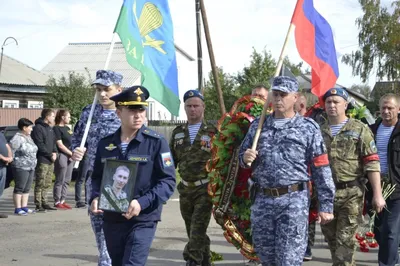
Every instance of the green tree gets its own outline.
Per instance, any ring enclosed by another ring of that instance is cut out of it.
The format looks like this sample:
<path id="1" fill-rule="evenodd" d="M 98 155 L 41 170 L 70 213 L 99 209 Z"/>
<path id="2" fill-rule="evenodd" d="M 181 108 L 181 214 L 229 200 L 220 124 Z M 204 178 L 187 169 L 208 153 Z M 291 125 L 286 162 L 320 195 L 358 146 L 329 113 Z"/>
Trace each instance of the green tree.
<path id="1" fill-rule="evenodd" d="M 379 79 L 387 78 L 389 80 L 396 80 L 400 78 L 400 14 L 400 0 L 394 0 L 392 3 L 393 12 L 390 12 L 386 7 L 382 7 L 379 0 L 358 0 L 364 13 L 362 17 L 356 19 L 356 24 L 359 29 L 358 40 L 360 49 L 352 53 L 343 56 L 342 61 L 352 67 L 353 75 L 360 76 L 363 82 L 367 80 L 372 71 L 376 69 L 376 74 Z"/>
<path id="2" fill-rule="evenodd" d="M 219 76 L 223 94 L 226 111 L 229 112 L 235 101 L 240 98 L 246 95 L 250 95 L 253 88 L 259 84 L 263 84 L 269 88 L 271 78 L 274 76 L 277 62 L 272 56 L 270 52 L 266 52 L 265 48 L 262 52 L 257 52 L 253 47 L 253 51 L 250 57 L 250 64 L 237 73 L 233 75 L 224 72 L 222 68 L 219 68 Z M 218 120 L 221 116 L 217 95 L 214 84 L 214 78 L 211 71 L 209 74 L 209 80 L 205 82 L 204 89 L 203 91 L 206 105 L 205 116 L 206 120 Z M 296 76 L 301 74 L 302 63 L 294 64 L 286 57 L 283 63 Z"/>
<path id="3" fill-rule="evenodd" d="M 219 105 L 217 94 L 215 87 L 215 83 L 214 78 L 211 71 L 209 74 L 209 80 L 205 82 L 204 89 L 204 95 L 206 107 L 205 112 L 205 120 L 218 120 L 222 116 Z M 235 79 L 231 75 L 224 72 L 222 68 L 218 68 L 219 75 L 219 79 L 223 96 L 224 103 L 225 103 L 226 110 L 228 113 L 233 104 L 238 98 L 235 93 L 235 89 L 236 85 Z"/>
<path id="4" fill-rule="evenodd" d="M 273 58 L 270 52 L 268 52 L 264 49 L 261 53 L 257 52 L 253 47 L 253 51 L 250 57 L 250 62 L 249 66 L 244 67 L 243 70 L 238 73 L 235 78 L 238 84 L 237 92 L 237 96 L 242 96 L 251 94 L 252 89 L 259 84 L 263 84 L 269 88 L 270 79 L 274 74 L 277 62 Z"/>
<path id="5" fill-rule="evenodd" d="M 91 77 L 86 78 L 82 75 L 74 72 L 70 72 L 67 77 L 63 75 L 57 80 L 53 77 L 49 79 L 46 85 L 47 92 L 46 96 L 44 100 L 44 106 L 47 108 L 64 108 L 70 110 L 72 122 L 70 123 L 74 124 L 79 118 L 81 112 L 83 108 L 87 105 L 93 103 L 94 91 L 91 87 L 88 81 Z"/>

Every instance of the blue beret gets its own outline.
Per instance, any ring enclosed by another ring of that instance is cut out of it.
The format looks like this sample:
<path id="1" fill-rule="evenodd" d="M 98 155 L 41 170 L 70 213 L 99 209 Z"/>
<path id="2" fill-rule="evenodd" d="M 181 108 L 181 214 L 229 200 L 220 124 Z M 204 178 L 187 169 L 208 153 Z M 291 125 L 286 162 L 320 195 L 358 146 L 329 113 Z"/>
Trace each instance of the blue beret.
<path id="1" fill-rule="evenodd" d="M 112 85 L 114 84 L 119 85 L 123 84 L 122 83 L 123 76 L 120 74 L 116 72 L 109 70 L 98 70 L 96 73 L 96 79 L 97 80 L 93 81 L 92 85 L 97 84 L 99 84 L 107 87 Z"/>
<path id="2" fill-rule="evenodd" d="M 112 100 L 116 103 L 117 106 L 125 106 L 133 108 L 131 109 L 140 108 L 144 108 L 144 106 L 148 106 L 148 102 L 146 102 L 150 95 L 149 91 L 146 88 L 142 86 L 135 86 L 124 89 L 122 92 L 111 97 L 109 98 Z"/>
<path id="3" fill-rule="evenodd" d="M 184 102 L 186 102 L 186 100 L 194 97 L 198 97 L 199 98 L 203 101 L 204 101 L 204 96 L 197 90 L 191 90 L 187 91 L 184 95 Z"/>
<path id="4" fill-rule="evenodd" d="M 288 93 L 297 92 L 299 87 L 299 84 L 297 80 L 293 78 L 286 76 L 279 76 L 273 79 L 272 90 L 275 90 L 284 92 Z"/>
<path id="5" fill-rule="evenodd" d="M 343 88 L 332 88 L 326 92 L 323 96 L 323 98 L 324 102 L 326 98 L 332 96 L 339 96 L 343 98 L 347 101 L 348 101 L 349 96 L 347 91 Z"/>

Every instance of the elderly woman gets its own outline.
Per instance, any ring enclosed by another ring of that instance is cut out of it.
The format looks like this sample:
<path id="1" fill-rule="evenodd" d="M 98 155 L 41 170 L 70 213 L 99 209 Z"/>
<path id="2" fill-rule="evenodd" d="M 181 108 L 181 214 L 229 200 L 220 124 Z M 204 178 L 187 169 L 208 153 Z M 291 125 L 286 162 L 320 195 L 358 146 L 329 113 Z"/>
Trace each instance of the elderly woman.
<path id="1" fill-rule="evenodd" d="M 53 129 L 56 137 L 56 143 L 59 153 L 56 161 L 55 162 L 55 177 L 56 177 L 53 190 L 54 206 L 59 209 L 71 209 L 71 206 L 65 202 L 70 181 L 72 176 L 73 166 L 73 161 L 71 160 L 72 152 L 69 148 L 71 143 L 72 130 L 67 126 L 70 122 L 71 118 L 70 111 L 63 109 L 57 110 L 55 121 L 56 125 Z"/>
<path id="2" fill-rule="evenodd" d="M 36 154 L 38 149 L 30 135 L 33 128 L 33 122 L 25 118 L 21 118 L 18 122 L 18 127 L 20 131 L 16 133 L 14 137 L 11 139 L 10 144 L 13 154 L 14 160 L 11 165 L 15 183 L 13 198 L 15 209 L 15 214 L 18 215 L 25 216 L 30 213 L 36 212 L 27 208 L 28 204 L 29 192 L 32 184 L 37 162 Z"/>

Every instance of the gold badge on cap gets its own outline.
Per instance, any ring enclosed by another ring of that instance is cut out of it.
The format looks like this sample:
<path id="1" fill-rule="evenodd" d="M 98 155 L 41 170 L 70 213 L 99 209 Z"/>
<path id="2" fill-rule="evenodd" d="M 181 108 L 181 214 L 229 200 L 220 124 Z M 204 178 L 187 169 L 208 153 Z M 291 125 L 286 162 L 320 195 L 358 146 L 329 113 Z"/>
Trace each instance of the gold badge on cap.
<path id="1" fill-rule="evenodd" d="M 143 91 L 139 88 L 138 88 L 134 91 L 135 93 L 135 94 L 139 95 L 143 94 Z"/>
<path id="2" fill-rule="evenodd" d="M 330 92 L 332 93 L 330 94 L 337 94 L 337 93 L 336 89 L 332 89 Z"/>
<path id="3" fill-rule="evenodd" d="M 140 96 L 137 97 L 137 102 L 141 102 L 141 100 L 142 100 Z"/>
<path id="4" fill-rule="evenodd" d="M 188 95 L 189 96 L 193 96 L 194 94 L 191 90 Z"/>

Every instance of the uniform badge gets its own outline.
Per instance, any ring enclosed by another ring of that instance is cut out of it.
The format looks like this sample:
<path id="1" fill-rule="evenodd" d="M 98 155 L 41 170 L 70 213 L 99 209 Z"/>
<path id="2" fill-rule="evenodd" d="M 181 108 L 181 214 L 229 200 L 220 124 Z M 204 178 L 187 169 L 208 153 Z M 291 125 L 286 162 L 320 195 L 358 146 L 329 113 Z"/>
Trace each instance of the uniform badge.
<path id="1" fill-rule="evenodd" d="M 72 132 L 74 131 L 70 130 L 67 132 L 71 135 L 74 133 Z"/>
<path id="2" fill-rule="evenodd" d="M 148 156 L 142 156 L 138 155 L 140 156 L 131 156 L 127 159 L 130 161 L 141 162 L 148 162 Z"/>
<path id="3" fill-rule="evenodd" d="M 377 152 L 377 148 L 374 140 L 373 139 L 370 143 L 370 147 L 372 152 L 375 153 Z"/>
<path id="4" fill-rule="evenodd" d="M 112 143 L 110 144 L 108 145 L 110 146 L 105 147 L 106 150 L 111 151 L 117 148 L 117 146 L 116 146 Z"/>
<path id="5" fill-rule="evenodd" d="M 163 162 L 163 166 L 165 167 L 169 167 L 173 165 L 172 157 L 170 152 L 166 152 L 168 153 L 162 153 L 161 156 Z"/>
<path id="6" fill-rule="evenodd" d="M 207 135 L 202 135 L 201 138 L 201 149 L 205 151 L 208 151 L 208 153 L 211 149 L 211 137 Z"/>
<path id="7" fill-rule="evenodd" d="M 177 139 L 184 138 L 185 134 L 183 133 L 179 133 L 174 135 L 174 139 Z"/>

